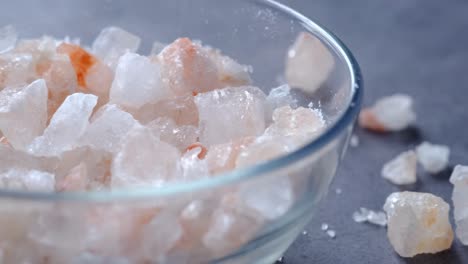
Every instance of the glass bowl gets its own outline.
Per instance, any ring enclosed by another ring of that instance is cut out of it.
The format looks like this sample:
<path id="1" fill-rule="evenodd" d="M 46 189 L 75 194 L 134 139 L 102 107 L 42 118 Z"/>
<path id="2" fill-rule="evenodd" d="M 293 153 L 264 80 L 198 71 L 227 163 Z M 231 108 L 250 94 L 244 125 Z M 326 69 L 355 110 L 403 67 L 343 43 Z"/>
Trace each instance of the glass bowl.
<path id="1" fill-rule="evenodd" d="M 140 1 L 110 0 L 105 1 L 83 0 L 54 1 L 54 5 L 32 0 L 18 0 L 4 2 L 0 14 L 0 25 L 13 24 L 22 38 L 38 37 L 44 34 L 60 38 L 67 36 L 80 37 L 83 44 L 89 45 L 102 28 L 112 25 L 126 29 L 142 38 L 141 54 L 148 54 L 154 41 L 168 43 L 179 37 L 186 36 L 222 50 L 226 54 L 244 64 L 252 65 L 254 84 L 267 92 L 284 80 L 284 63 L 288 49 L 301 32 L 309 32 L 323 44 L 334 59 L 334 68 L 315 94 L 300 93 L 300 103 L 305 107 L 311 102 L 320 105 L 329 123 L 327 130 L 316 139 L 290 154 L 264 163 L 194 182 L 175 185 L 159 189 L 120 190 L 110 192 L 68 193 L 48 193 L 0 190 L 0 263 L 272 263 L 281 256 L 302 230 L 312 216 L 318 202 L 327 192 L 346 147 L 360 104 L 362 92 L 359 67 L 352 55 L 342 42 L 330 32 L 299 13 L 275 1 L 259 0 L 218 1 L 214 0 Z"/>

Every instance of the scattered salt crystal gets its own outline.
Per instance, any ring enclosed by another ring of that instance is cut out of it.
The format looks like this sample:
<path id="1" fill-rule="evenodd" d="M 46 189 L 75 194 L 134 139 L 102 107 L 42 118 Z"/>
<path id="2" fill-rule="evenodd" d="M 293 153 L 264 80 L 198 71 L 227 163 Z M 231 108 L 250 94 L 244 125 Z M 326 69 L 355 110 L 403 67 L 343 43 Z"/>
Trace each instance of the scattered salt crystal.
<path id="1" fill-rule="evenodd" d="M 342 194 L 342 189 L 341 188 L 337 188 L 335 191 L 335 193 L 339 195 Z"/>
<path id="2" fill-rule="evenodd" d="M 255 87 L 237 87 L 235 88 L 227 88 L 200 94 L 195 97 L 195 103 L 198 107 L 201 131 L 200 142 L 207 146 L 226 142 L 248 136 L 258 136 L 265 130 L 265 94 L 259 89 Z"/>
<path id="3" fill-rule="evenodd" d="M 281 257 L 276 261 L 282 263 L 284 259 L 283 255 L 282 257 Z"/>
<path id="4" fill-rule="evenodd" d="M 450 150 L 447 146 L 442 145 L 438 145 L 432 144 L 428 142 L 424 142 L 416 148 L 416 152 L 418 156 L 418 160 L 426 171 L 430 172 L 435 174 L 440 172 L 446 168 L 448 164 L 449 160 Z"/>
<path id="5" fill-rule="evenodd" d="M 335 64 L 333 56 L 326 46 L 316 37 L 311 34 L 303 32 L 299 36 L 289 51 L 286 62 L 286 77 L 290 86 L 299 88 L 310 94 L 316 91 L 326 80 L 333 69 Z"/>
<path id="6" fill-rule="evenodd" d="M 85 146 L 91 146 L 96 149 L 104 150 L 110 152 L 116 152 L 120 146 L 121 141 L 136 123 L 133 117 L 128 113 L 122 110 L 115 105 L 105 105 L 96 112 L 91 123 L 87 128 L 80 140 L 80 145 Z"/>
<path id="7" fill-rule="evenodd" d="M 417 179 L 416 175 L 417 161 L 417 155 L 413 150 L 409 150 L 400 154 L 395 158 L 384 165 L 381 172 L 382 177 L 388 180 L 394 184 L 401 185 L 411 184 L 415 183 Z"/>
<path id="8" fill-rule="evenodd" d="M 34 139 L 42 134 L 46 126 L 47 118 L 47 103 L 48 93 L 45 81 L 40 79 L 23 88 L 7 88 L 0 91 L 0 129 L 13 147 L 20 150 L 26 150 L 28 146 Z"/>
<path id="9" fill-rule="evenodd" d="M 450 181 L 454 186 L 452 197 L 452 199 L 454 206 L 454 218 L 457 226 L 456 231 L 457 236 L 464 245 L 468 245 L 468 166 L 457 165 L 454 169 L 450 178 Z"/>
<path id="10" fill-rule="evenodd" d="M 115 78 L 112 84 L 110 92 L 110 102 L 126 107 L 135 109 L 139 108 L 148 103 L 157 101 L 169 96 L 169 92 L 165 90 L 162 84 L 159 65 L 153 63 L 147 58 L 134 53 L 127 53 L 119 59 L 115 74 Z"/>
<path id="11" fill-rule="evenodd" d="M 36 191 L 53 192 L 55 184 L 55 176 L 51 173 L 34 170 L 16 169 L 12 168 L 12 169 L 0 174 L 0 188 L 5 189 L 15 190 Z"/>
<path id="12" fill-rule="evenodd" d="M 362 127 L 380 132 L 391 131 L 399 131 L 406 128 L 416 121 L 416 116 L 413 109 L 413 100 L 409 95 L 403 94 L 397 94 L 379 99 L 371 108 L 363 109 L 359 117 L 359 123 Z"/>
<path id="13" fill-rule="evenodd" d="M 92 52 L 100 58 L 112 68 L 116 68 L 115 67 L 119 58 L 127 52 L 136 52 L 138 49 L 141 41 L 140 38 L 120 28 L 116 27 L 108 27 L 103 29 L 95 40 L 92 45 Z"/>
<path id="14" fill-rule="evenodd" d="M 451 225 L 449 221 L 449 214 L 450 206 L 440 198 L 428 193 L 402 192 L 396 192 L 388 196 L 384 206 L 384 210 L 387 214 L 388 218 L 388 225 L 387 234 L 390 242 L 397 253 L 403 257 L 412 257 L 418 254 L 427 253 L 436 253 L 450 248 L 453 240 L 453 233 Z"/>
<path id="15" fill-rule="evenodd" d="M 336 237 L 336 231 L 332 230 L 327 230 L 326 232 L 329 237 L 333 239 Z"/>
<path id="16" fill-rule="evenodd" d="M 17 40 L 17 33 L 15 29 L 12 25 L 6 25 L 8 26 L 1 27 L 0 30 L 0 53 L 3 53 L 8 51 L 14 48 L 15 45 Z"/>
<path id="17" fill-rule="evenodd" d="M 303 235 L 307 235 L 308 233 L 305 229 L 302 233 Z"/>
<path id="18" fill-rule="evenodd" d="M 359 139 L 357 135 L 352 135 L 350 139 L 350 146 L 353 147 L 358 147 L 359 145 Z"/>
<path id="19" fill-rule="evenodd" d="M 123 141 L 123 144 L 120 150 L 116 155 L 112 163 L 112 187 L 116 188 L 129 187 L 159 187 L 168 182 L 175 180 L 180 177 L 181 171 L 179 162 L 180 156 L 179 151 L 170 145 L 157 139 L 148 128 L 143 127 L 136 125 L 127 135 Z"/>
<path id="20" fill-rule="evenodd" d="M 321 228 L 322 231 L 324 231 L 328 230 L 329 227 L 328 224 L 324 223 L 322 223 Z"/>
<path id="21" fill-rule="evenodd" d="M 30 145 L 28 151 L 32 154 L 38 156 L 55 156 L 59 155 L 64 151 L 69 150 L 74 147 L 77 141 L 85 131 L 89 123 L 89 118 L 97 102 L 97 97 L 90 94 L 75 93 L 67 97 L 63 103 L 55 113 L 50 121 L 49 125 L 45 130 L 42 136 L 37 137 Z"/>
<path id="22" fill-rule="evenodd" d="M 359 211 L 354 212 L 352 216 L 354 221 L 358 223 L 368 222 L 377 225 L 382 226 L 386 226 L 387 222 L 387 218 L 385 213 L 383 212 L 375 212 L 371 210 L 361 207 Z"/>

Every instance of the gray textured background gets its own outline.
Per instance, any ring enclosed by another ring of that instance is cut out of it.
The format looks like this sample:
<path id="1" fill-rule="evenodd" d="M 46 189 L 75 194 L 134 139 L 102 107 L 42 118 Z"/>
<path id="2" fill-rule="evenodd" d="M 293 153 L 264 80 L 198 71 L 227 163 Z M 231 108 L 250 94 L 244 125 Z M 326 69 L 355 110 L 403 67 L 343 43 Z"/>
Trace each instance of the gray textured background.
<path id="1" fill-rule="evenodd" d="M 468 263 L 468 248 L 455 241 L 451 250 L 435 255 L 424 255 L 409 259 L 400 258 L 393 251 L 386 237 L 386 229 L 364 224 L 353 223 L 351 214 L 360 207 L 380 209 L 389 193 L 400 189 L 384 181 L 380 176 L 381 165 L 401 152 L 425 140 L 449 145 L 452 151 L 451 166 L 461 163 L 468 164 L 468 137 L 466 131 L 468 116 L 468 1 L 458 0 L 352 0 L 282 0 L 284 2 L 316 20 L 337 34 L 352 50 L 361 66 L 365 82 L 365 96 L 364 105 L 369 105 L 377 98 L 397 92 L 408 93 L 414 97 L 418 118 L 416 126 L 403 132 L 383 136 L 356 129 L 361 142 L 359 148 L 350 148 L 336 178 L 331 191 L 315 218 L 307 228 L 308 234 L 300 237 L 286 253 L 283 264 L 314 263 L 413 263 L 417 264 L 456 263 Z M 432 192 L 450 202 L 452 188 L 448 181 L 450 170 L 434 177 L 418 170 L 419 182 L 411 189 L 423 192 Z M 331 239 L 319 229 L 322 222 L 328 223 L 337 233 L 337 238 Z M 333 191 L 340 187 L 343 192 L 339 196 Z"/>

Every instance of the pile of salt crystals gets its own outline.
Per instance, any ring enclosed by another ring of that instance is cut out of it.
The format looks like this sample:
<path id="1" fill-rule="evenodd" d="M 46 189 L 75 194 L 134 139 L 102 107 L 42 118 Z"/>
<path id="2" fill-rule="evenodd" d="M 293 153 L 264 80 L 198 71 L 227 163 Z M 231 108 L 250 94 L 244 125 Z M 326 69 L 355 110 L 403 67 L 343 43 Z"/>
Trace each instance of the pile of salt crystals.
<path id="1" fill-rule="evenodd" d="M 57 40 L 46 36 L 38 39 L 18 40 L 12 27 L 1 28 L 0 51 L 0 187 L 5 189 L 57 192 L 147 187 L 162 187 L 171 183 L 192 181 L 277 157 L 293 151 L 322 132 L 327 125 L 319 109 L 297 107 L 288 86 L 277 87 L 267 96 L 262 90 L 251 85 L 249 69 L 215 49 L 206 47 L 187 38 L 181 38 L 166 46 L 157 54 L 146 56 L 136 54 L 141 39 L 122 29 L 114 27 L 104 29 L 94 42 L 90 50 L 65 40 Z M 275 219 L 286 213 L 294 201 L 293 184 L 288 176 L 270 181 L 259 181 L 217 197 L 215 207 L 201 201 L 189 202 L 182 211 L 175 208 L 136 214 L 108 211 L 109 219 L 101 220 L 110 227 L 131 228 L 124 223 L 149 223 L 139 229 L 149 234 L 155 234 L 154 230 L 171 230 L 170 235 L 161 232 L 157 235 L 144 237 L 147 247 L 142 247 L 143 255 L 153 259 L 187 246 L 193 242 L 193 247 L 200 243 L 216 256 L 244 244 L 265 220 Z M 316 45 L 308 34 L 301 34 L 291 52 L 298 54 L 287 60 L 290 67 L 302 67 L 299 54 L 315 49 Z M 46 232 L 27 237 L 37 243 L 47 242 L 47 247 L 60 247 L 60 240 Z M 84 245 L 96 234 L 87 235 L 86 230 L 108 230 L 100 225 L 82 231 Z M 299 80 L 307 76 L 294 76 L 296 81 L 318 86 L 317 80 Z M 74 225 L 61 222 L 63 230 L 75 230 Z M 123 237 L 114 237 L 113 241 L 130 240 Z M 123 221 L 121 225 L 112 221 Z M 59 210 L 51 214 L 63 213 Z"/>

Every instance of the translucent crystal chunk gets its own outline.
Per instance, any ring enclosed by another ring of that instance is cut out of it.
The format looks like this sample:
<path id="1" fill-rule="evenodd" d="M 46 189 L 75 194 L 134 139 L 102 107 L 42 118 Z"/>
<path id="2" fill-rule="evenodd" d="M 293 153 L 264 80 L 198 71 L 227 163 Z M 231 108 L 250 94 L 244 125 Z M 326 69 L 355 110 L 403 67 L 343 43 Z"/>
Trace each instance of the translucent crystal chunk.
<path id="1" fill-rule="evenodd" d="M 417 163 L 417 157 L 416 152 L 410 150 L 400 154 L 392 160 L 386 163 L 383 167 L 381 173 L 382 177 L 386 179 L 394 184 L 400 185 L 411 184 L 415 183 L 417 179 L 416 173 Z"/>
<path id="2" fill-rule="evenodd" d="M 464 245 L 468 245 L 468 166 L 457 165 L 454 169 L 450 178 L 450 181 L 454 186 L 452 197 L 452 199 L 454 206 L 454 216 L 457 227 L 456 228 L 456 232 L 457 236 Z"/>
<path id="3" fill-rule="evenodd" d="M 438 173 L 444 170 L 448 165 L 449 160 L 450 150 L 447 146 L 442 145 L 438 145 L 432 144 L 428 142 L 424 142 L 416 148 L 416 151 L 418 156 L 418 160 L 425 170 L 431 173 Z"/>
<path id="4" fill-rule="evenodd" d="M 6 25 L 8 26 L 1 27 L 0 30 L 0 53 L 6 52 L 13 49 L 15 46 L 17 39 L 17 35 L 16 31 L 14 27 L 10 25 Z"/>

